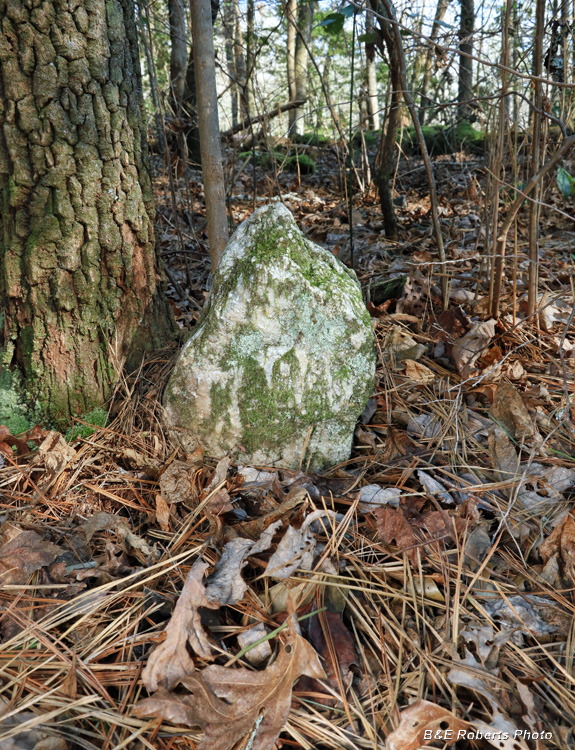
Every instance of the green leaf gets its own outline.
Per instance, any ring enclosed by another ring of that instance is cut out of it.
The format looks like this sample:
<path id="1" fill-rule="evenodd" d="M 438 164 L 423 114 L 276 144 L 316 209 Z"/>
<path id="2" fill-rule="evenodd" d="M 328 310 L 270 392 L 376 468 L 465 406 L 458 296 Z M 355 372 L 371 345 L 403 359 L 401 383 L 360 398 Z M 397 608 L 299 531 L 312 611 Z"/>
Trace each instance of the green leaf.
<path id="1" fill-rule="evenodd" d="M 575 181 L 573 178 L 563 167 L 559 166 L 557 172 L 557 185 L 559 190 L 564 198 L 567 198 L 571 195 Z"/>
<path id="2" fill-rule="evenodd" d="M 346 18 L 342 13 L 336 12 L 338 13 L 329 13 L 326 17 L 319 25 L 325 28 L 326 31 L 330 34 L 335 35 L 339 34 L 343 29 L 344 23 Z"/>
<path id="3" fill-rule="evenodd" d="M 361 42 L 366 42 L 364 43 L 370 44 L 375 43 L 376 39 L 376 37 L 375 33 L 365 33 L 360 35 L 359 34 L 358 41 Z"/>

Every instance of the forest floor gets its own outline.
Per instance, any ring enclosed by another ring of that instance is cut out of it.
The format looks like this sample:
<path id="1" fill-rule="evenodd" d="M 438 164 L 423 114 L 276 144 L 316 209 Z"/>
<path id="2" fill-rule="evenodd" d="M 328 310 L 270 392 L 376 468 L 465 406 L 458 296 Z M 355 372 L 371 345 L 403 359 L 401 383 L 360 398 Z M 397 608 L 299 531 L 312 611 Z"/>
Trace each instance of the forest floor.
<path id="1" fill-rule="evenodd" d="M 521 213 L 513 238 L 499 320 L 489 317 L 484 165 L 479 157 L 459 153 L 435 160 L 450 287 L 448 310 L 441 310 L 439 264 L 429 218 L 429 198 L 420 160 L 402 159 L 395 186 L 400 224 L 398 241 L 386 241 L 374 191 L 354 196 L 354 262 L 374 323 L 378 352 L 377 388 L 358 426 L 352 459 L 323 475 L 212 462 L 172 451 L 159 421 L 159 400 L 177 349 L 176 344 L 157 354 L 118 385 L 105 428 L 80 423 L 67 437 L 39 429 L 14 437 L 0 426 L 0 661 L 1 695 L 0 750 L 150 749 L 305 748 L 413 750 L 449 746 L 474 750 L 572 749 L 575 744 L 575 410 L 572 403 L 575 358 L 573 210 L 552 186 L 542 216 L 539 315 L 526 317 L 527 218 Z M 319 167 L 314 175 L 287 174 L 248 165 L 234 181 L 228 204 L 236 224 L 280 191 L 305 233 L 350 264 L 349 223 L 339 155 L 328 146 L 311 152 Z M 205 245 L 203 192 L 197 175 L 177 179 L 174 197 L 162 175 L 157 178 L 158 244 L 168 269 L 170 298 L 183 335 L 193 326 L 210 287 L 210 270 Z M 271 560 L 276 577 L 265 576 Z"/>

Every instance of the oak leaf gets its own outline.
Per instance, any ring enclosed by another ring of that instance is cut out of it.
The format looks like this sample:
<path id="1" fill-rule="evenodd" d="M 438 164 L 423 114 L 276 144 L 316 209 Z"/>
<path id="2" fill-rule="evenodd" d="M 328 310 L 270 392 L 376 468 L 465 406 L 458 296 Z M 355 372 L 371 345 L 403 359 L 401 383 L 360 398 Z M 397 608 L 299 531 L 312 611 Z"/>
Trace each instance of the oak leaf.
<path id="1" fill-rule="evenodd" d="M 444 734 L 446 730 L 452 730 L 453 736 L 457 736 L 457 732 L 472 727 L 465 721 L 457 718 L 448 710 L 428 701 L 419 700 L 402 711 L 400 716 L 401 720 L 399 726 L 388 735 L 386 742 L 386 750 L 417 750 L 428 742 L 424 738 L 430 735 L 425 733 L 431 731 L 432 738 L 438 730 Z"/>
<path id="2" fill-rule="evenodd" d="M 181 680 L 194 671 L 194 664 L 187 648 L 187 642 L 194 652 L 205 659 L 213 659 L 209 641 L 201 623 L 199 608 L 207 605 L 202 578 L 208 565 L 199 558 L 189 572 L 169 623 L 165 628 L 166 638 L 152 652 L 142 674 L 143 683 L 150 692 L 155 691 L 160 687 L 174 688 Z"/>
<path id="3" fill-rule="evenodd" d="M 138 717 L 154 716 L 177 724 L 200 727 L 206 733 L 196 750 L 226 750 L 255 730 L 251 750 L 271 750 L 288 718 L 291 705 L 293 684 L 302 674 L 322 680 L 325 676 L 316 652 L 306 640 L 297 634 L 292 620 L 286 632 L 286 640 L 273 664 L 262 671 L 253 671 L 243 668 L 236 669 L 213 665 L 180 680 L 181 687 L 187 692 L 172 693 L 162 688 L 151 697 L 138 702 L 133 710 Z"/>
<path id="4" fill-rule="evenodd" d="M 546 563 L 555 555 L 557 555 L 566 576 L 575 582 L 575 520 L 569 512 L 556 527 L 553 531 L 541 545 L 539 551 L 544 562 Z"/>
<path id="5" fill-rule="evenodd" d="M 485 737 L 486 742 L 500 750 L 527 750 L 526 744 L 521 740 L 514 739 L 513 735 L 505 737 L 505 731 L 510 729 L 508 725 L 499 721 L 501 715 L 495 716 L 491 725 L 478 722 L 468 722 L 456 717 L 448 710 L 434 703 L 423 700 L 419 700 L 401 712 L 401 721 L 398 727 L 387 737 L 386 744 L 387 750 L 416 750 L 430 743 L 426 738 L 432 737 L 445 737 L 446 731 L 452 731 L 451 738 L 457 738 L 459 732 L 474 734 L 479 730 Z"/>

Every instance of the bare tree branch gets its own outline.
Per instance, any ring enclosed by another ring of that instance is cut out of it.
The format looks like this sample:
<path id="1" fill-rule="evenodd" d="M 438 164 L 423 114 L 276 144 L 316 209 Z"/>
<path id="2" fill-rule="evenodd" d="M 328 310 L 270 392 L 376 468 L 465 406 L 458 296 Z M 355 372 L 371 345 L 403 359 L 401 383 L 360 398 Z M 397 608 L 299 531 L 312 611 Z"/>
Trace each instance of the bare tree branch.
<path id="1" fill-rule="evenodd" d="M 228 138 L 239 132 L 246 129 L 255 124 L 268 120 L 285 112 L 302 106 L 308 100 L 304 99 L 292 101 L 283 105 L 279 105 L 273 110 L 254 117 L 245 117 L 237 124 L 221 133 L 221 138 Z"/>

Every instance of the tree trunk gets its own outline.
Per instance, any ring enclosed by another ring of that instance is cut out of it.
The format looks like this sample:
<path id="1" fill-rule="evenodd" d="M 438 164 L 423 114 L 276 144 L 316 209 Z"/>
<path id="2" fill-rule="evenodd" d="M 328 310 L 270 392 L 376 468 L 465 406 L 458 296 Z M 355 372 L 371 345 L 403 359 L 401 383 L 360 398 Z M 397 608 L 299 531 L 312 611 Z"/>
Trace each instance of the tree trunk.
<path id="1" fill-rule="evenodd" d="M 514 70 L 518 69 L 519 50 L 520 42 L 519 36 L 520 26 L 520 19 L 516 2 L 514 2 L 512 6 L 512 20 L 510 32 L 512 41 L 511 56 L 511 66 Z M 519 111 L 519 97 L 513 94 L 512 99 L 512 114 L 514 126 L 516 129 L 518 127 Z"/>
<path id="2" fill-rule="evenodd" d="M 239 92 L 240 96 L 239 100 L 241 117 L 248 116 L 246 90 L 246 63 L 243 44 L 243 38 L 240 15 L 239 0 L 234 0 L 234 20 L 235 24 L 234 35 L 234 62 Z"/>
<path id="3" fill-rule="evenodd" d="M 169 22 L 171 47 L 170 56 L 170 101 L 173 112 L 176 117 L 181 117 L 184 96 L 187 62 L 187 43 L 185 4 L 184 0 L 168 0 Z"/>
<path id="4" fill-rule="evenodd" d="M 424 67 L 426 50 L 424 45 L 421 40 L 416 46 L 412 56 L 412 62 L 410 66 L 410 75 L 409 86 L 410 90 L 414 92 L 418 86 L 421 75 Z M 413 9 L 411 13 L 413 17 L 413 31 L 415 39 L 419 39 L 424 32 L 423 27 L 424 21 L 427 17 L 426 1 L 424 0 L 421 6 L 418 10 Z M 417 18 L 414 17 L 417 12 Z"/>
<path id="5" fill-rule="evenodd" d="M 433 43 L 428 47 L 425 60 L 423 78 L 421 86 L 421 91 L 420 106 L 418 114 L 419 121 L 423 125 L 432 102 L 427 96 L 432 76 L 433 59 L 436 52 L 435 43 L 438 39 L 443 19 L 451 0 L 438 0 L 437 3 L 435 16 L 431 31 L 430 38 Z"/>
<path id="6" fill-rule="evenodd" d="M 324 58 L 322 71 L 319 75 L 320 79 L 320 83 L 325 91 L 326 101 L 331 99 L 330 84 L 330 80 L 332 57 L 331 43 L 329 43 L 327 53 Z M 319 106 L 316 111 L 316 127 L 318 131 L 324 129 L 325 117 L 325 107 Z"/>
<path id="7" fill-rule="evenodd" d="M 297 0 L 287 0 L 286 5 L 287 39 L 287 74 L 289 101 L 295 101 L 297 98 L 296 94 L 295 71 L 295 60 L 297 25 Z M 289 119 L 289 127 L 291 133 L 295 120 L 295 112 L 290 110 Z"/>
<path id="8" fill-rule="evenodd" d="M 198 112 L 203 180 L 207 211 L 207 224 L 212 270 L 216 270 L 228 240 L 228 230 L 223 167 L 221 150 L 215 68 L 215 57 L 213 41 L 213 28 L 210 13 L 210 0 L 191 0 L 191 13 Z"/>
<path id="9" fill-rule="evenodd" d="M 474 0 L 460 0 L 461 13 L 459 34 L 460 42 L 459 46 L 460 54 L 458 85 L 458 119 L 463 120 L 470 120 L 472 112 L 471 103 L 473 99 L 473 62 L 470 56 L 473 52 L 473 35 L 475 18 L 474 7 Z"/>
<path id="10" fill-rule="evenodd" d="M 378 189 L 386 238 L 394 239 L 397 235 L 397 220 L 392 197 L 391 184 L 393 172 L 396 161 L 396 142 L 401 116 L 402 88 L 400 51 L 397 46 L 391 27 L 391 20 L 385 19 L 385 10 L 381 4 L 379 10 L 379 45 L 382 56 L 387 52 L 390 80 L 391 93 L 389 109 L 383 128 L 375 163 L 374 176 L 374 181 Z"/>
<path id="11" fill-rule="evenodd" d="M 246 46 L 246 80 L 245 84 L 246 90 L 246 107 L 248 116 L 253 117 L 256 111 L 255 98 L 254 76 L 255 70 L 255 7 L 255 0 L 248 0 L 247 5 L 247 23 Z"/>
<path id="12" fill-rule="evenodd" d="M 232 128 L 239 123 L 240 103 L 240 92 L 238 84 L 238 75 L 236 67 L 235 50 L 234 39 L 236 31 L 235 14 L 235 0 L 224 0 L 223 6 L 224 10 L 224 28 L 226 60 L 230 82 L 229 88 L 231 103 Z"/>
<path id="13" fill-rule="evenodd" d="M 154 244 L 152 191 L 147 165 L 146 133 L 141 112 L 140 68 L 132 0 L 94 0 L 86 6 L 76 4 L 73 13 L 61 0 L 46 0 L 31 12 L 20 0 L 0 0 L 0 186 L 2 206 L 0 213 L 0 311 L 3 318 L 2 366 L 21 376 L 25 403 L 34 409 L 36 420 L 67 425 L 73 415 L 85 414 L 108 399 L 123 362 L 137 367 L 144 351 L 160 344 L 172 328 L 167 306 L 160 292 L 160 279 Z"/>
<path id="14" fill-rule="evenodd" d="M 307 96 L 308 80 L 308 67 L 309 59 L 308 48 L 311 42 L 311 35 L 315 5 L 314 0 L 300 0 L 297 21 L 297 34 L 295 46 L 295 98 L 305 100 Z M 292 111 L 293 122 L 292 133 L 301 134 L 304 130 L 304 110 L 302 106 Z"/>
<path id="15" fill-rule="evenodd" d="M 379 130 L 380 124 L 379 113 L 378 90 L 376 74 L 375 49 L 375 43 L 368 38 L 365 49 L 366 53 L 366 80 L 367 98 L 368 124 L 370 130 Z M 373 16 L 372 12 L 366 11 L 366 34 L 373 35 L 374 31 Z"/>
<path id="16" fill-rule="evenodd" d="M 190 160 L 194 163 L 199 166 L 201 162 L 200 140 L 197 109 L 196 82 L 193 44 L 192 42 L 188 58 L 184 95 L 183 115 L 191 124 L 188 128 L 186 134 L 188 153 Z M 211 0 L 211 19 L 213 24 L 219 11 L 220 4 L 219 0 Z M 190 18 L 192 15 L 192 6 L 195 0 L 190 0 Z"/>
<path id="17" fill-rule="evenodd" d="M 530 177 L 536 175 L 540 168 L 542 159 L 541 146 L 543 98 L 543 87 L 539 79 L 543 72 L 543 43 L 545 31 L 545 0 L 537 0 L 533 47 L 533 74 L 535 78 L 533 86 L 532 140 L 530 167 Z M 533 315 L 537 306 L 538 276 L 539 268 L 539 222 L 542 187 L 540 182 L 534 189 L 533 198 L 529 205 L 529 256 L 528 293 L 528 314 Z"/>
<path id="18" fill-rule="evenodd" d="M 187 122 L 186 131 L 186 138 L 188 155 L 192 163 L 198 166 L 201 164 L 200 142 L 198 122 L 194 59 L 193 44 L 189 52 L 187 65 L 182 113 Z"/>

